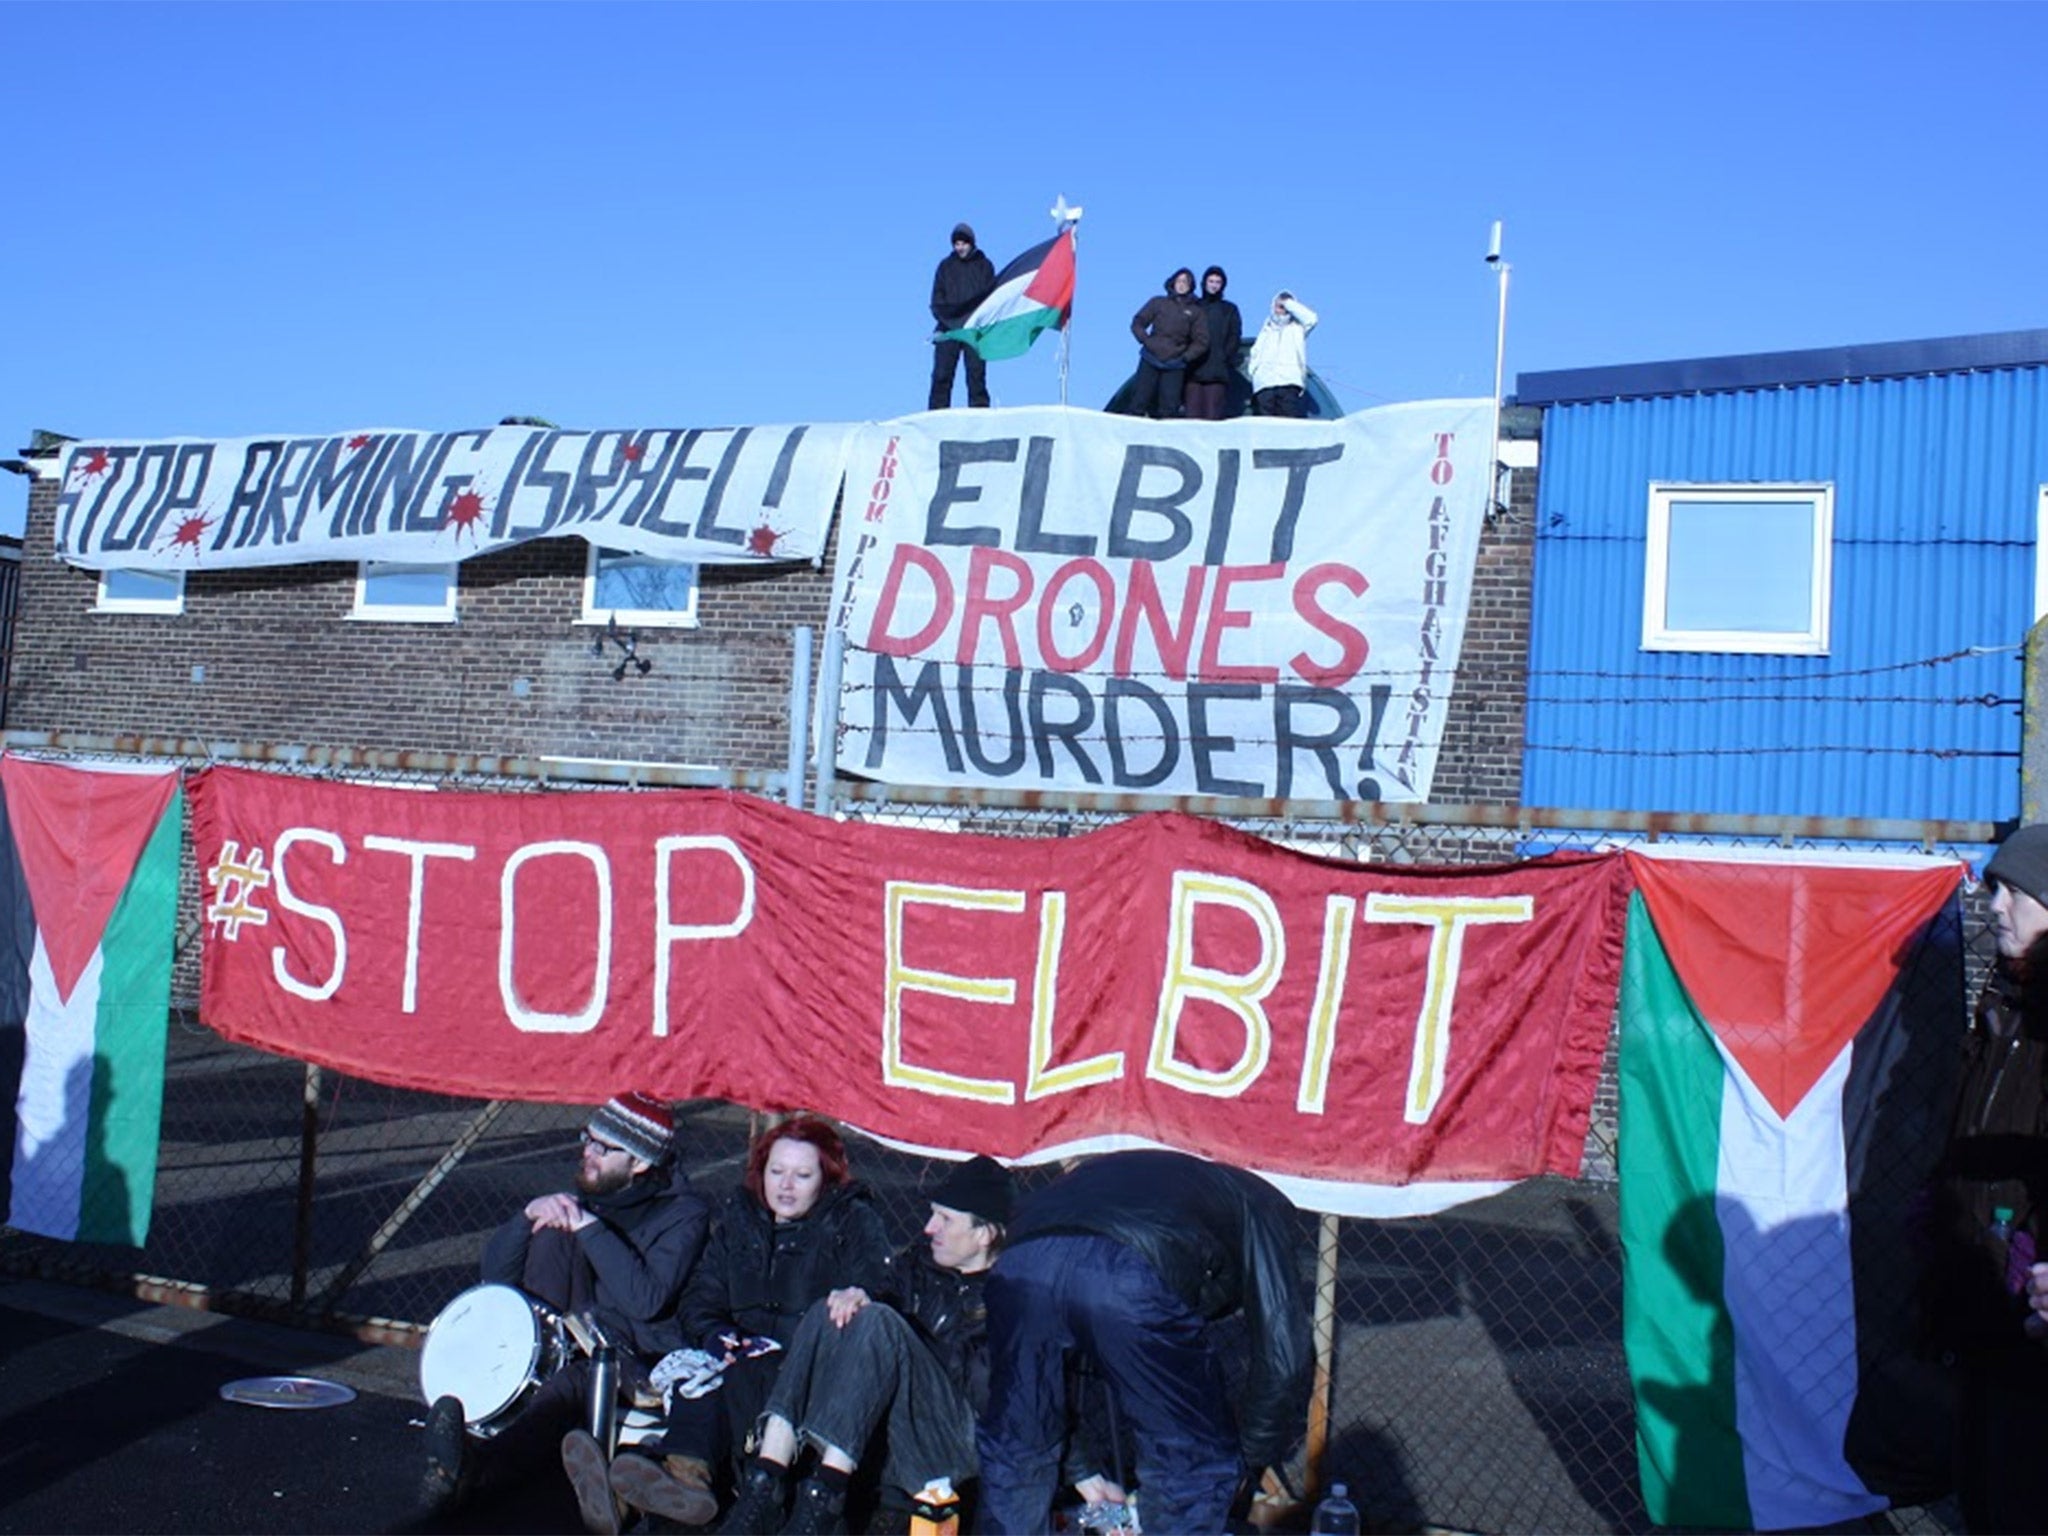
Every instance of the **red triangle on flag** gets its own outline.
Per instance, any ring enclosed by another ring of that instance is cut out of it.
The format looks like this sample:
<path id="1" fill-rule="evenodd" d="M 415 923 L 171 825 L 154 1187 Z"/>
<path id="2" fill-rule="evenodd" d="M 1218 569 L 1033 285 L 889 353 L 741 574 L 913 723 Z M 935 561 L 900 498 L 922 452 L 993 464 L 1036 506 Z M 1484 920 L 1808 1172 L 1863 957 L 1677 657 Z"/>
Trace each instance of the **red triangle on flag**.
<path id="1" fill-rule="evenodd" d="M 0 758 L 0 789 L 4 789 L 8 819 L 37 923 L 62 1000 L 69 998 L 102 938 L 108 920 L 178 785 L 176 771 L 140 773 L 87 770 L 8 755 Z"/>
<path id="2" fill-rule="evenodd" d="M 1788 1116 L 1877 1009 L 1910 954 L 1913 942 L 1958 886 L 1961 864 L 1905 868 L 1735 862 L 1647 857 L 1631 853 L 1630 864 L 1666 953 L 1694 1006 L 1780 1116 Z"/>
<path id="3" fill-rule="evenodd" d="M 1076 272 L 1073 235 L 1071 230 L 1065 230 L 1054 242 L 1041 265 L 1024 290 L 1024 297 L 1059 311 L 1064 319 L 1070 313 L 1075 290 Z"/>

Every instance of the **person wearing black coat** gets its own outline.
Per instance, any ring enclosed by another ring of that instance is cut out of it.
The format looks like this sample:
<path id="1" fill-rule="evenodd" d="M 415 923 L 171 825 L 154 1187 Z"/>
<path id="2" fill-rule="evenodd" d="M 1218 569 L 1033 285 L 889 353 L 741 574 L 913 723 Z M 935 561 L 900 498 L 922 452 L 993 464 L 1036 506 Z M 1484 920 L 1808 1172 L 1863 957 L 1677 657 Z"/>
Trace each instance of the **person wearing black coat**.
<path id="1" fill-rule="evenodd" d="M 1228 279 L 1224 269 L 1214 264 L 1204 271 L 1199 299 L 1208 337 L 1208 351 L 1188 373 L 1184 394 L 1186 416 L 1193 419 L 1220 420 L 1226 417 L 1230 385 L 1236 373 L 1235 361 L 1242 342 L 1242 319 L 1238 307 L 1224 296 Z"/>
<path id="2" fill-rule="evenodd" d="M 591 1317 L 617 1352 L 622 1396 L 645 1384 L 654 1361 L 682 1342 L 674 1311 L 705 1243 L 711 1208 L 673 1165 L 673 1116 L 667 1104 L 643 1094 L 627 1092 L 597 1109 L 585 1128 L 574 1189 L 536 1197 L 488 1238 L 480 1266 L 483 1282 L 515 1287 L 559 1314 Z M 446 1513 L 483 1485 L 509 1480 L 560 1459 L 575 1480 L 572 1442 L 595 1441 L 580 1425 L 587 1414 L 591 1361 L 578 1355 L 547 1379 L 486 1439 L 467 1434 L 464 1404 L 446 1396 L 431 1404 L 426 1427 L 428 1464 L 422 1489 L 429 1512 Z"/>
<path id="3" fill-rule="evenodd" d="M 1195 300 L 1193 271 L 1183 266 L 1166 280 L 1165 293 L 1148 301 L 1133 318 L 1130 328 L 1141 347 L 1136 386 L 1126 414 L 1172 420 L 1181 414 L 1182 388 L 1189 369 L 1201 362 L 1210 347 L 1204 308 Z"/>
<path id="4" fill-rule="evenodd" d="M 852 1181 L 843 1141 L 829 1123 L 801 1114 L 764 1129 L 752 1145 L 744 1185 L 725 1199 L 678 1310 L 685 1344 L 726 1360 L 717 1389 L 699 1397 L 673 1396 L 655 1460 L 624 1453 L 611 1464 L 610 1490 L 628 1505 L 686 1523 L 702 1523 L 718 1467 L 753 1434 L 787 1347 L 812 1303 L 823 1300 L 836 1312 L 856 1310 L 872 1297 L 892 1294 L 892 1266 L 887 1237 L 866 1191 Z"/>
<path id="5" fill-rule="evenodd" d="M 987 1396 L 985 1279 L 1001 1244 L 1014 1199 L 1014 1182 L 1008 1170 L 986 1156 L 957 1165 L 931 1193 L 932 1209 L 921 1241 L 896 1258 L 895 1294 L 837 1315 L 827 1302 L 814 1304 L 798 1329 L 768 1400 L 759 1450 L 729 1522 L 734 1530 L 779 1530 L 801 1536 L 838 1527 L 850 1482 L 879 1430 L 885 1455 L 883 1482 L 913 1495 L 937 1478 L 961 1485 L 975 1473 L 974 1421 Z M 818 1447 L 818 1465 L 791 1493 L 787 1478 L 804 1443 Z"/>
<path id="6" fill-rule="evenodd" d="M 1043 1532 L 1067 1433 L 1065 1362 L 1078 1355 L 1106 1381 L 1123 1423 L 1135 1439 L 1146 1530 L 1220 1533 L 1245 1472 L 1280 1463 L 1304 1428 L 1312 1365 L 1309 1310 L 1288 1201 L 1256 1175 L 1179 1153 L 1143 1150 L 1093 1158 L 1022 1203 L 988 1285 L 990 1397 L 978 1430 L 984 1529 L 995 1532 Z M 1206 1337 L 1206 1323 L 1236 1312 L 1243 1316 L 1251 1356 L 1234 1426 L 1221 1368 Z"/>
<path id="7" fill-rule="evenodd" d="M 930 307 L 935 322 L 934 353 L 928 407 L 933 410 L 949 409 L 957 366 L 965 354 L 968 404 L 972 408 L 989 408 L 985 361 L 976 350 L 959 341 L 939 338 L 938 333 L 960 328 L 995 288 L 995 271 L 989 258 L 977 247 L 974 229 L 963 221 L 952 230 L 952 251 L 938 263 L 933 282 Z"/>

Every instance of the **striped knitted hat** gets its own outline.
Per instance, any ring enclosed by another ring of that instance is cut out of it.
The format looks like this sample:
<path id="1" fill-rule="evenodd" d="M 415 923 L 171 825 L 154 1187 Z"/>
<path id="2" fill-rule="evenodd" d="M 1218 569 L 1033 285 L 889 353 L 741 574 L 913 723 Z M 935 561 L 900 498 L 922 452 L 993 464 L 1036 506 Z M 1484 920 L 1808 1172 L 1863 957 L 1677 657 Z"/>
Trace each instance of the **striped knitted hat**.
<path id="1" fill-rule="evenodd" d="M 630 1092 L 613 1098 L 594 1113 L 587 1126 L 588 1135 L 622 1148 L 635 1157 L 651 1164 L 665 1163 L 671 1155 L 674 1126 L 673 1114 L 667 1104 L 647 1094 Z"/>

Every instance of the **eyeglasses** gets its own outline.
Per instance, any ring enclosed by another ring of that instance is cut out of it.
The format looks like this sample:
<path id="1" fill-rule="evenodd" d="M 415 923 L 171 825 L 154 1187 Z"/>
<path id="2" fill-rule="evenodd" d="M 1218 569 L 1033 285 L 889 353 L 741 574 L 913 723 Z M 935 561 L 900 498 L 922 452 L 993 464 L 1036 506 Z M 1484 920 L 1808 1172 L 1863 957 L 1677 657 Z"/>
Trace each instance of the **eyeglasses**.
<path id="1" fill-rule="evenodd" d="M 608 1142 L 586 1131 L 580 1140 L 584 1146 L 596 1148 L 602 1156 L 618 1153 L 622 1153 L 627 1149 Z"/>

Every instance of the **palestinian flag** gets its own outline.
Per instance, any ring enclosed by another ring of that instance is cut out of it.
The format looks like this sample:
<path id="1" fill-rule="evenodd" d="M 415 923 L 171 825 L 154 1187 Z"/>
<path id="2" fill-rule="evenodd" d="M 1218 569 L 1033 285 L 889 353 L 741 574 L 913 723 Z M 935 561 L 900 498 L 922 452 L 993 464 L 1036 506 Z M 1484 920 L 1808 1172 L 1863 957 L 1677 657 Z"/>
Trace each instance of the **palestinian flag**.
<path id="1" fill-rule="evenodd" d="M 1963 988 L 1955 902 L 1961 864 L 1929 858 L 1829 864 L 1653 857 L 1629 853 L 1639 889 L 1631 901 L 1621 998 L 1619 1157 L 1625 1348 L 1635 1396 L 1641 1485 L 1650 1520 L 1662 1525 L 1768 1531 L 1846 1522 L 1890 1503 L 1866 1425 L 1900 1415 L 1876 1401 L 1888 1364 L 1908 1355 L 1914 1247 L 1905 1240 L 1908 1205 L 1941 1149 L 1940 1107 L 1956 1045 Z"/>
<path id="2" fill-rule="evenodd" d="M 91 771 L 8 755 L 0 760 L 0 1122 L 0 1209 L 8 1226 L 54 1238 L 141 1246 L 147 1238 L 158 1150 L 183 810 L 176 772 Z"/>
<path id="3" fill-rule="evenodd" d="M 1071 224 L 1053 238 L 1019 255 L 998 274 L 995 288 L 958 329 L 941 333 L 942 338 L 966 343 L 987 361 L 1023 356 L 1042 332 L 1068 324 L 1075 288 L 1075 243 Z"/>

